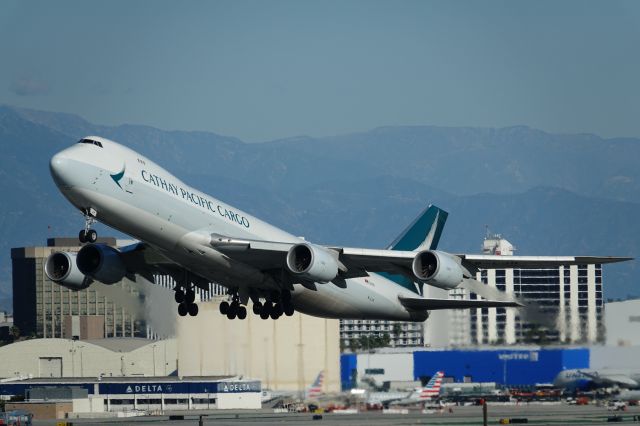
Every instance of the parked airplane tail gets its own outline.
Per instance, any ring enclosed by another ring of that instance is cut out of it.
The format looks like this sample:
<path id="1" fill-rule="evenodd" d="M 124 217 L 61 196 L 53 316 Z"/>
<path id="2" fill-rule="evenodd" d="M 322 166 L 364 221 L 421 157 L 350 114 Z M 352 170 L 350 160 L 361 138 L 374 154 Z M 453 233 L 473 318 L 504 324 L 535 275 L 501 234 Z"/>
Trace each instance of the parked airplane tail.
<path id="1" fill-rule="evenodd" d="M 416 395 L 418 399 L 423 400 L 435 398 L 439 396 L 444 373 L 445 372 L 439 371 L 434 374 L 425 387 L 416 390 Z"/>
<path id="2" fill-rule="evenodd" d="M 324 393 L 323 391 L 324 377 L 324 370 L 321 370 L 316 378 L 312 384 L 307 389 L 306 394 L 306 398 L 309 399 L 316 398 L 320 396 Z"/>

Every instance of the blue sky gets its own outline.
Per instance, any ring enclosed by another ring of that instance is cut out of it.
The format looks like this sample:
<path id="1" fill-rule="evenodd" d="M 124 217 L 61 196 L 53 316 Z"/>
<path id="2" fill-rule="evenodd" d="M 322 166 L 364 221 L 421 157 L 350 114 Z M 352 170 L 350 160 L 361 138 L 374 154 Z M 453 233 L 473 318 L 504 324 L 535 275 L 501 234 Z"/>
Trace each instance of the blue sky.
<path id="1" fill-rule="evenodd" d="M 3 1 L 0 5 L 0 103 L 46 110 L 76 113 L 98 124 L 139 123 L 166 129 L 208 130 L 253 142 L 300 135 L 322 136 L 365 130 L 384 125 L 424 124 L 497 127 L 523 124 L 553 132 L 591 132 L 607 137 L 640 135 L 640 1 L 229 1 L 189 2 Z"/>

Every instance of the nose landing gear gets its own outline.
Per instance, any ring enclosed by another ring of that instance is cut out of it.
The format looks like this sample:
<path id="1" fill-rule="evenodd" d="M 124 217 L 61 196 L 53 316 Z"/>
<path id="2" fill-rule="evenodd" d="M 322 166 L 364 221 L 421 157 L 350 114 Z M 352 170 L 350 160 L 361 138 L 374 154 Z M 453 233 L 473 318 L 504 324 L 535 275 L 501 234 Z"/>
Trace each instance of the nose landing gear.
<path id="1" fill-rule="evenodd" d="M 97 232 L 90 227 L 96 222 L 97 211 L 91 207 L 87 209 L 83 209 L 85 220 L 85 225 L 84 229 L 79 232 L 79 241 L 82 243 L 95 243 L 98 237 Z"/>

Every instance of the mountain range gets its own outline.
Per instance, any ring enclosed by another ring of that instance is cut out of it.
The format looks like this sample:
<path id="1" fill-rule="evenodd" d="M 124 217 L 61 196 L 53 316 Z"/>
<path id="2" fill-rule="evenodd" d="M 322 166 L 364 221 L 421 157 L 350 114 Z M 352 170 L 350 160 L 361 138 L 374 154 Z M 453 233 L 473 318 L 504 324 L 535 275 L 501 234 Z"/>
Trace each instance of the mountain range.
<path id="1" fill-rule="evenodd" d="M 422 126 L 381 127 L 366 132 L 319 138 L 305 136 L 248 144 L 238 139 L 209 132 L 187 131 L 167 131 L 140 125 L 103 126 L 93 124 L 76 115 L 0 106 L 0 173 L 4 191 L 0 211 L 0 309 L 11 310 L 11 247 L 44 244 L 47 237 L 77 234 L 84 221 L 56 189 L 49 175 L 48 162 L 52 154 L 88 135 L 99 135 L 123 143 L 151 158 L 190 185 L 291 232 L 320 243 L 383 248 L 427 205 L 433 202 L 451 213 L 439 247 L 454 252 L 479 252 L 487 227 L 509 239 L 522 255 L 603 255 L 636 256 L 640 248 L 640 167 L 640 139 L 625 138 L 604 139 L 591 134 L 552 134 L 528 127 L 486 128 Z M 640 295 L 636 285 L 637 261 L 605 267 L 605 298 L 620 298 Z M 121 235 L 114 231 L 99 227 L 100 235 Z"/>

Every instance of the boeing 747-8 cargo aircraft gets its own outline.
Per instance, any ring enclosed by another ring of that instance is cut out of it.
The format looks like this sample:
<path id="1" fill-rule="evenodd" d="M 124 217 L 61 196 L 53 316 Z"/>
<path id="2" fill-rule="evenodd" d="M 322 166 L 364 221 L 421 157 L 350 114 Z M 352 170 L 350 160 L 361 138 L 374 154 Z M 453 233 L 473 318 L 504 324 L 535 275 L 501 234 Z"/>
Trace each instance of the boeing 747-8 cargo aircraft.
<path id="1" fill-rule="evenodd" d="M 426 298 L 421 295 L 424 284 L 446 289 L 466 287 L 481 295 L 486 287 L 473 278 L 478 268 L 505 268 L 616 262 L 623 258 L 600 258 L 457 255 L 435 250 L 447 213 L 435 207 L 426 210 L 388 249 L 382 250 L 318 245 L 290 234 L 189 186 L 149 159 L 118 143 L 99 137 L 87 137 L 52 157 L 50 164 L 51 173 L 56 184 L 65 197 L 85 215 L 85 227 L 80 233 L 80 240 L 87 243 L 77 254 L 62 252 L 52 254 L 46 261 L 45 273 L 53 281 L 74 290 L 86 288 L 94 281 L 109 285 L 127 277 L 133 280 L 140 276 L 153 281 L 153 274 L 170 274 L 176 281 L 175 297 L 180 315 L 198 315 L 194 287 L 208 288 L 210 282 L 219 283 L 229 289 L 229 300 L 220 304 L 220 310 L 230 318 L 244 319 L 247 314 L 246 306 L 251 299 L 253 312 L 265 319 L 294 314 L 294 310 L 316 316 L 332 318 L 375 319 L 425 321 L 429 310 L 486 307 L 514 307 L 520 304 L 507 298 L 496 300 L 459 300 Z M 96 242 L 97 234 L 91 227 L 96 219 L 141 241 L 119 250 Z"/>

